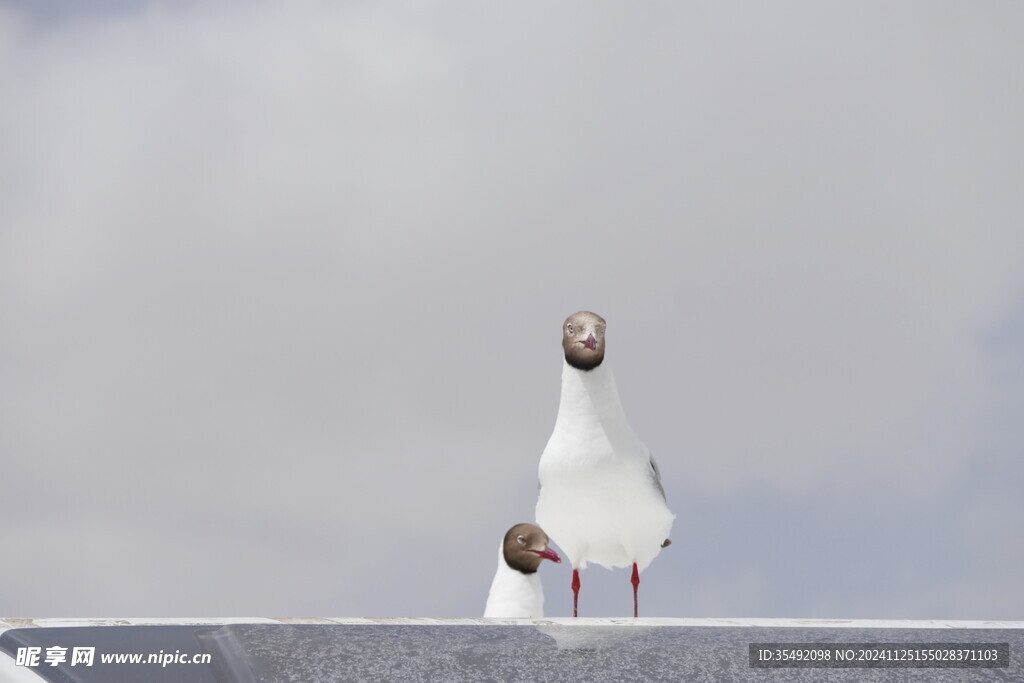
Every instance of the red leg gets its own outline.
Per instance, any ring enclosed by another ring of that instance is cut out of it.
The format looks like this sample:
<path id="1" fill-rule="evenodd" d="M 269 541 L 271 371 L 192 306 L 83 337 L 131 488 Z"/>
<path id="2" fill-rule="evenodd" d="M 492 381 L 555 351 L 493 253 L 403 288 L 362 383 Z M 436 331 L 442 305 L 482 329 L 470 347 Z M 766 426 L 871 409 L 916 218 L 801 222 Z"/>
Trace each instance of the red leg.
<path id="1" fill-rule="evenodd" d="M 634 618 L 638 617 L 638 601 L 637 597 L 638 587 L 640 583 L 638 568 L 636 563 L 633 563 L 633 569 L 631 581 L 633 586 L 634 600 Z"/>
<path id="2" fill-rule="evenodd" d="M 574 569 L 573 572 L 573 578 L 571 586 L 573 591 L 573 616 L 578 617 L 578 594 L 580 586 L 580 583 L 578 570 Z"/>

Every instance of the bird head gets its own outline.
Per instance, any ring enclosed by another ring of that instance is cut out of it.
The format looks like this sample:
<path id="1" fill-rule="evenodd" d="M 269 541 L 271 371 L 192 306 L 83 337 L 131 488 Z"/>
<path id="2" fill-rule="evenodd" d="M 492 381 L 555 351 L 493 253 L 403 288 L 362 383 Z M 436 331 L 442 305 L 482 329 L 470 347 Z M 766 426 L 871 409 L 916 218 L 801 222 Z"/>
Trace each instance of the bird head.
<path id="1" fill-rule="evenodd" d="M 511 527 L 505 535 L 503 546 L 503 553 L 506 563 L 512 568 L 527 575 L 536 572 L 544 558 L 559 564 L 562 560 L 553 550 L 548 547 L 550 540 L 544 531 L 538 526 L 526 523 L 522 523 Z"/>
<path id="2" fill-rule="evenodd" d="M 563 324 L 563 334 L 562 345 L 566 361 L 572 366 L 581 370 L 590 370 L 600 365 L 604 358 L 606 321 L 600 316 L 588 311 L 580 311 L 568 317 Z"/>

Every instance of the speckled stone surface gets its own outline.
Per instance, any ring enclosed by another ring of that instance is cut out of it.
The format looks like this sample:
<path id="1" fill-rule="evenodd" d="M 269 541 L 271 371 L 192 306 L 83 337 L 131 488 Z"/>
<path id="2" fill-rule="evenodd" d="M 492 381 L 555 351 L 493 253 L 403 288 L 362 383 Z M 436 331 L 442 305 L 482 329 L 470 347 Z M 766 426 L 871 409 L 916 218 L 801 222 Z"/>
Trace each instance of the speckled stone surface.
<path id="1" fill-rule="evenodd" d="M 175 681 L 307 683 L 334 681 L 704 681 L 1024 681 L 1024 625 L 1014 622 L 1012 627 L 913 627 L 865 625 L 791 622 L 787 625 L 722 625 L 722 621 L 691 620 L 685 625 L 639 621 L 563 620 L 511 623 L 494 622 L 402 623 L 401 619 L 349 624 L 326 620 L 265 620 L 261 623 L 135 624 L 123 622 L 106 625 L 45 627 L 36 622 L 30 629 L 11 624 L 0 636 L 0 650 L 13 657 L 17 646 L 96 643 L 99 652 L 151 651 L 209 652 L 212 664 L 166 667 L 115 665 L 86 667 L 40 667 L 34 670 L 41 680 L 87 683 L 95 681 Z M 1005 668 L 855 669 L 821 668 L 762 669 L 749 666 L 750 643 L 963 643 L 1009 643 L 1010 665 Z"/>
<path id="2" fill-rule="evenodd" d="M 216 636 L 223 661 L 234 663 L 238 681 L 505 681 L 563 681 L 720 680 L 743 681 L 907 681 L 1024 680 L 1020 656 L 1024 643 L 1024 631 L 894 629 L 740 628 L 593 626 L 332 626 L 300 625 L 285 627 L 242 625 L 225 627 Z M 757 669 L 749 667 L 748 644 L 754 642 L 832 642 L 955 643 L 1010 642 L 1011 667 L 1002 669 Z"/>

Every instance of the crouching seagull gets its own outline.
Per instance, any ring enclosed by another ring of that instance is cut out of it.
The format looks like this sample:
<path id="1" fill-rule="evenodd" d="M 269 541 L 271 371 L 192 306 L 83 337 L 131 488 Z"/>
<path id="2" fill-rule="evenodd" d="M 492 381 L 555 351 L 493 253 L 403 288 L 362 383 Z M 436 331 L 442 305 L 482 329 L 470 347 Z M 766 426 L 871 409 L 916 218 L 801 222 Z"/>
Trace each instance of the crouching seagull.
<path id="1" fill-rule="evenodd" d="M 536 522 L 549 533 L 572 564 L 573 617 L 578 616 L 579 573 L 590 561 L 608 568 L 631 567 L 635 618 L 638 614 L 639 575 L 666 546 L 675 515 L 668 509 L 659 471 L 649 450 L 635 435 L 627 421 L 612 372 L 604 362 L 606 321 L 590 311 L 579 311 L 566 319 L 562 328 L 563 364 L 560 403 L 554 429 L 539 462 L 540 493 L 536 508 Z"/>

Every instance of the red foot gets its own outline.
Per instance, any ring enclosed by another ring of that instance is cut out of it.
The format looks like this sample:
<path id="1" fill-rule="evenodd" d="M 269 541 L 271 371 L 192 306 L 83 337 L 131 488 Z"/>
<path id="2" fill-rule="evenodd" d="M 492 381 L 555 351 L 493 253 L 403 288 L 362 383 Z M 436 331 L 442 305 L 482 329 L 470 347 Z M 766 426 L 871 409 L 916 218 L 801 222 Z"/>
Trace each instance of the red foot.
<path id="1" fill-rule="evenodd" d="M 580 586 L 580 583 L 578 570 L 574 569 L 573 572 L 573 578 L 571 586 L 573 591 L 573 616 L 578 617 L 578 594 Z"/>
<path id="2" fill-rule="evenodd" d="M 640 581 L 637 564 L 633 562 L 633 569 L 631 581 L 633 586 L 634 600 L 634 618 L 638 617 L 638 601 L 637 594 Z"/>

